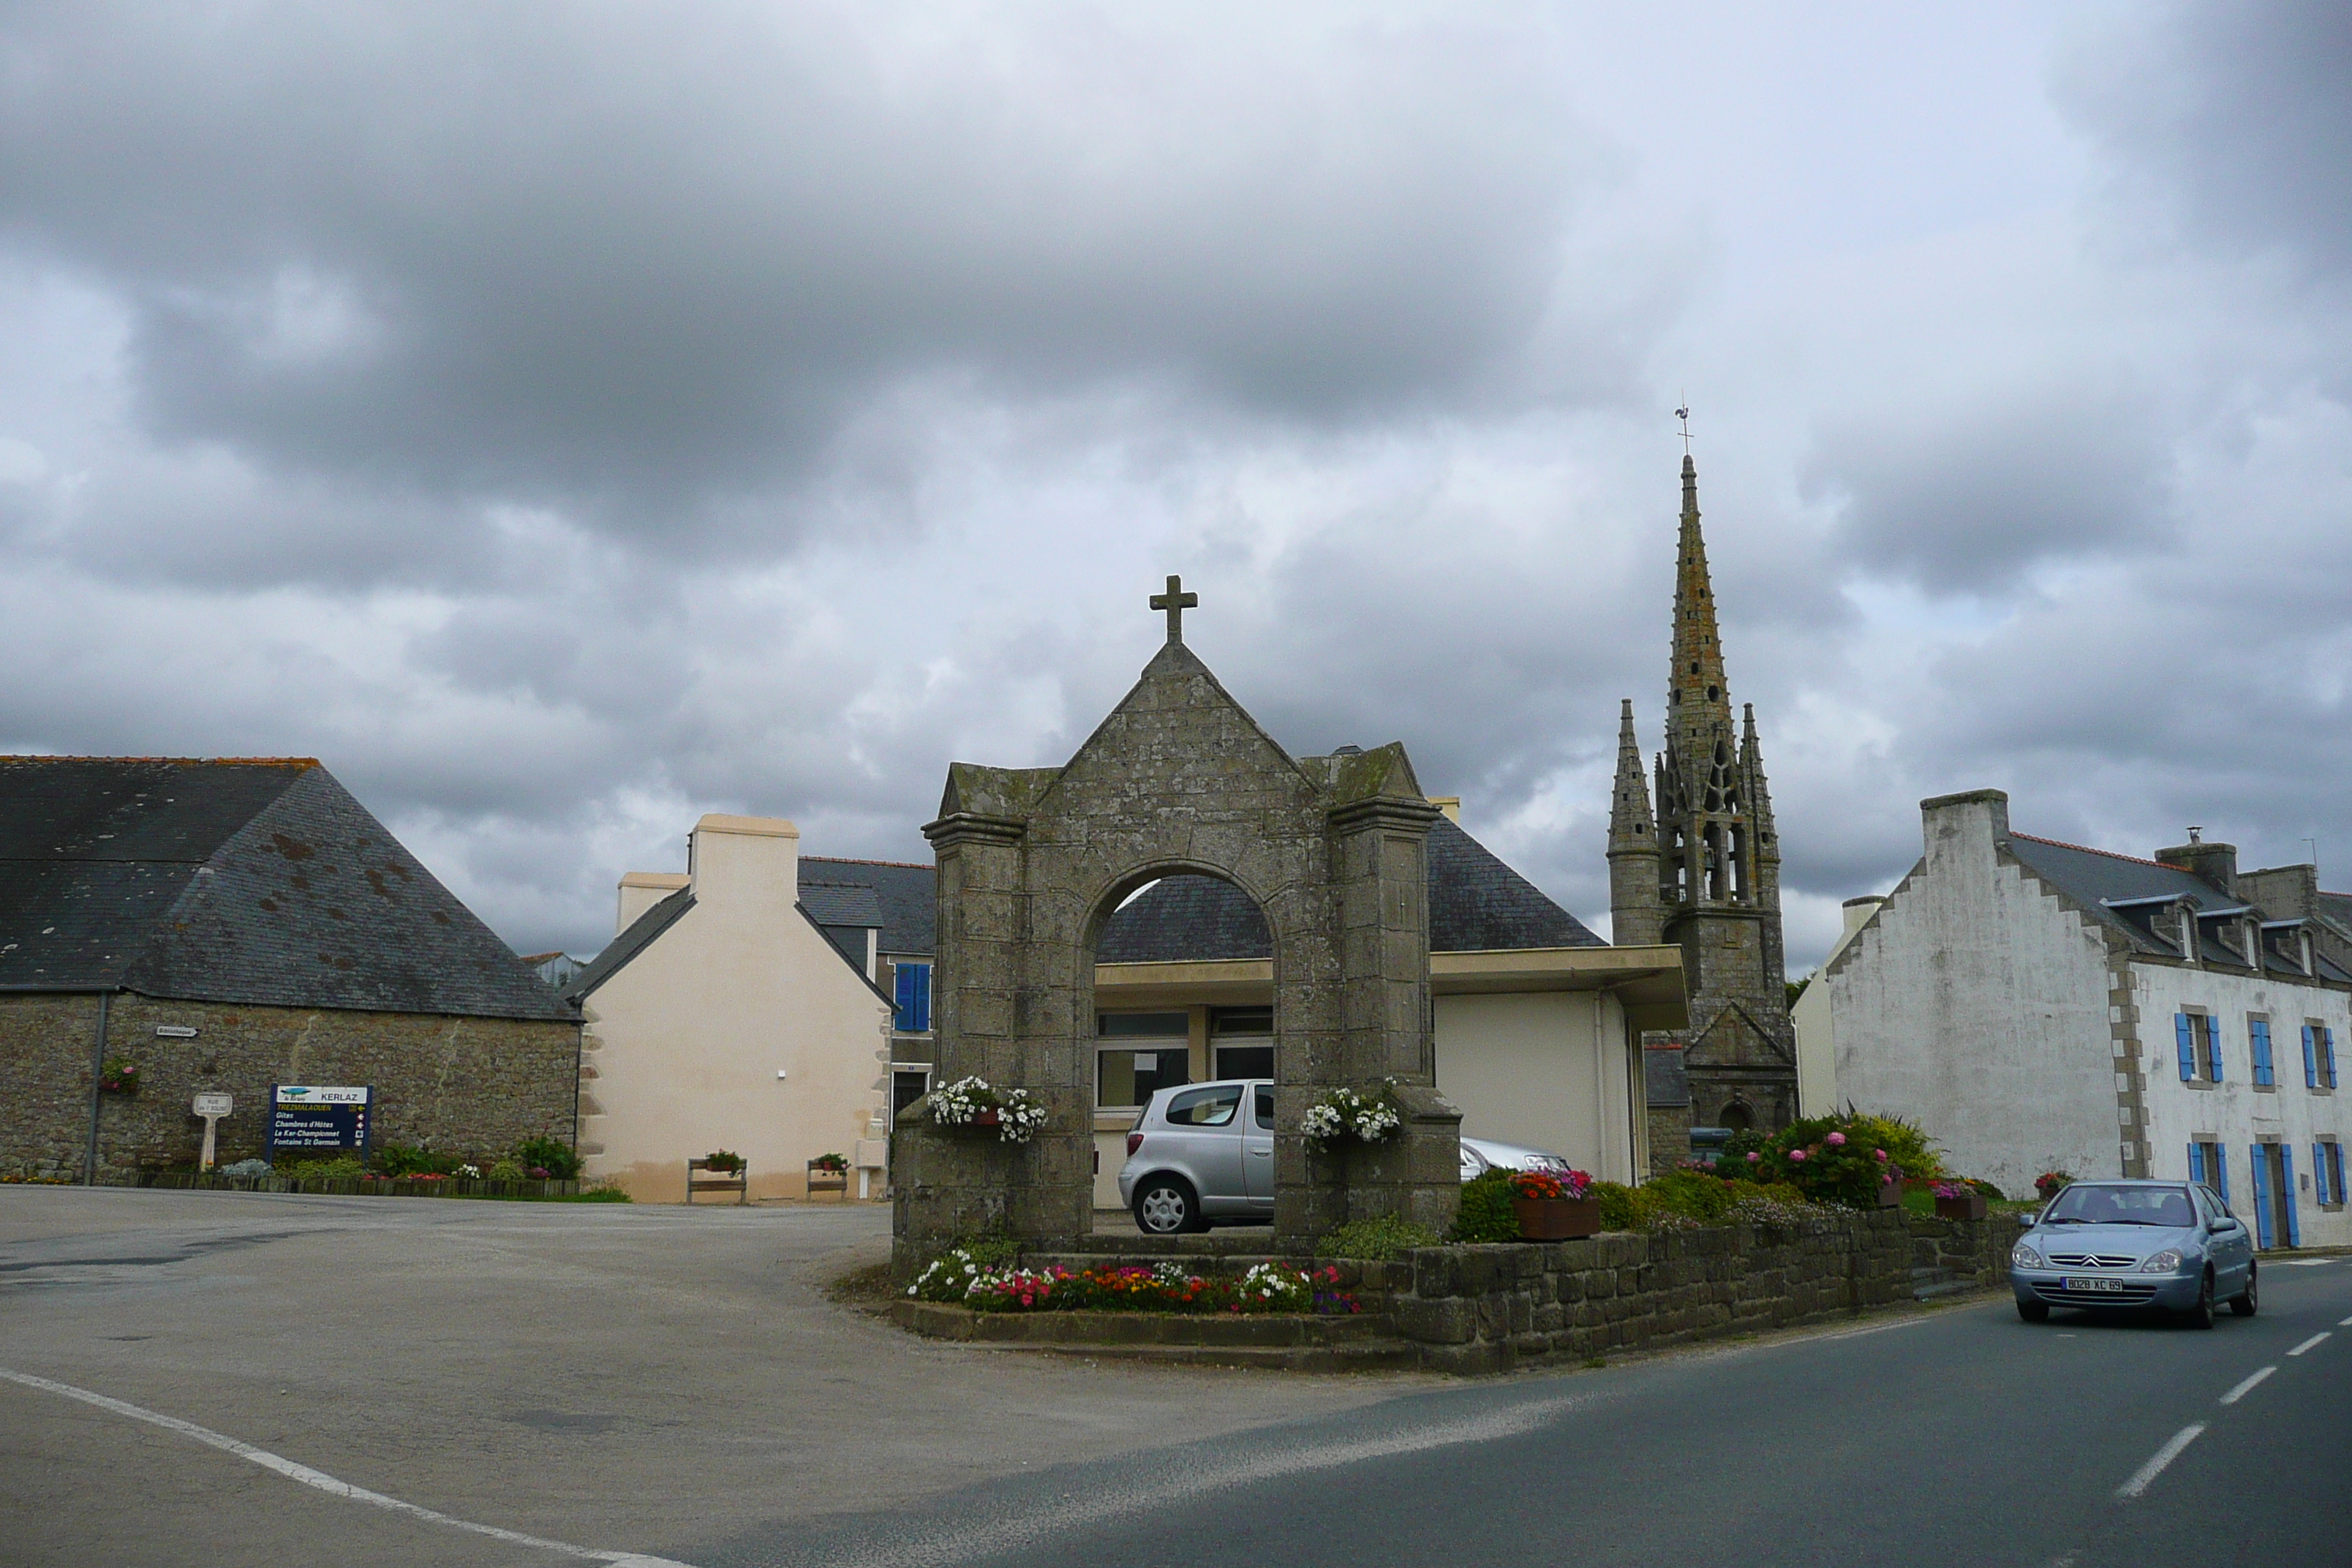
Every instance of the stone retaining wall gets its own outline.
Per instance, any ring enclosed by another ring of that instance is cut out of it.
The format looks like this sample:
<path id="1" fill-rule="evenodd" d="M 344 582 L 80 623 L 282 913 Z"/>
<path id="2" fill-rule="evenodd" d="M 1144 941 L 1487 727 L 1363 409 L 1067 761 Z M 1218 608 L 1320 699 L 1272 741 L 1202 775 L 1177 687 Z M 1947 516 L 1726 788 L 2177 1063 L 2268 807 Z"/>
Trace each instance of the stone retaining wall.
<path id="1" fill-rule="evenodd" d="M 2022 1227 L 2012 1215 L 1963 1223 L 1874 1211 L 1846 1214 L 1776 1228 L 1738 1225 L 1694 1230 L 1607 1235 L 1578 1242 L 1430 1247 L 1411 1254 L 1411 1283 L 1391 1279 L 1389 1315 L 1393 1333 L 1423 1346 L 1423 1363 L 1435 1370 L 1492 1373 L 1546 1359 L 1576 1358 L 1793 1326 L 1939 1293 L 1948 1286 L 1992 1286 L 2006 1280 L 2009 1253 Z"/>

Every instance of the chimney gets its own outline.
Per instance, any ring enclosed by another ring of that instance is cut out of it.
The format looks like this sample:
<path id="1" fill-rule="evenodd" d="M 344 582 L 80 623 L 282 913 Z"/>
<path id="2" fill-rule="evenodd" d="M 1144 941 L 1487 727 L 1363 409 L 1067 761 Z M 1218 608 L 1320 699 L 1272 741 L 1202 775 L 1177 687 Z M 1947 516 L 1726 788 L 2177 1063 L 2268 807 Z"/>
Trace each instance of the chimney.
<path id="1" fill-rule="evenodd" d="M 2160 863 L 2187 872 L 2233 900 L 2239 897 L 2235 846 L 2224 843 L 2203 843 L 2200 827 L 2190 827 L 2188 844 L 2156 850 L 2155 858 Z"/>
<path id="2" fill-rule="evenodd" d="M 1868 895 L 1845 900 L 1842 907 L 1843 923 L 1842 935 L 1849 938 L 1869 921 L 1880 906 L 1888 901 L 1885 895 Z"/>
<path id="3" fill-rule="evenodd" d="M 625 931 L 648 910 L 672 893 L 689 885 L 689 879 L 681 873 L 630 872 L 624 875 L 619 883 L 616 935 Z"/>
<path id="4" fill-rule="evenodd" d="M 1457 796 L 1427 796 L 1430 805 L 1437 807 L 1449 822 L 1458 825 L 1460 821 L 1461 799 Z"/>
<path id="5" fill-rule="evenodd" d="M 798 829 L 788 820 L 708 813 L 698 820 L 690 840 L 689 868 L 698 902 L 707 900 L 733 902 L 748 898 L 779 900 L 787 912 L 797 898 Z"/>
<path id="6" fill-rule="evenodd" d="M 1925 799 L 1921 803 L 1925 854 L 1931 864 L 1957 852 L 1990 858 L 1994 847 L 2009 837 L 2008 797 L 2001 790 L 1985 789 Z"/>

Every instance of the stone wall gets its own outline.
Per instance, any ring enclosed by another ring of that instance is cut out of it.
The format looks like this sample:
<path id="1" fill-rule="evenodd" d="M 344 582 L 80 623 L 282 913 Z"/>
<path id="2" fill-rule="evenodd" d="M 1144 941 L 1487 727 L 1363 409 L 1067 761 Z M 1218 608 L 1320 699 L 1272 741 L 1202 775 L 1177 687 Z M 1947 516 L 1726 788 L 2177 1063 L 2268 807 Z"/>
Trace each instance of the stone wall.
<path id="1" fill-rule="evenodd" d="M 1680 1232 L 1612 1234 L 1577 1242 L 1428 1247 L 1384 1271 L 1393 1332 L 1423 1346 L 1423 1363 L 1435 1370 L 1463 1373 L 1506 1371 L 1517 1365 L 1790 1327 L 1968 1286 L 1999 1284 L 2006 1279 L 2009 1253 L 2021 1229 L 2014 1216 L 1997 1215 L 1979 1223 L 1949 1222 L 1888 1212 L 1845 1214 L 1783 1227 L 1734 1226 Z"/>
<path id="2" fill-rule="evenodd" d="M 579 1061 L 579 1026 L 558 1022 L 177 1002 L 118 994 L 109 1001 L 105 1059 L 136 1063 L 142 1085 L 135 1095 L 100 1094 L 98 1180 L 128 1181 L 140 1170 L 194 1161 L 201 1147 L 203 1124 L 189 1110 L 194 1093 L 223 1090 L 235 1096 L 235 1112 L 219 1124 L 216 1157 L 223 1163 L 264 1152 L 269 1087 L 278 1082 L 371 1085 L 376 1089 L 373 1142 L 415 1143 L 459 1154 L 494 1154 L 532 1136 L 573 1137 Z M 97 996 L 0 995 L 0 1174 L 81 1177 L 88 1141 Z M 157 1026 L 194 1026 L 194 1038 L 158 1037 Z"/>

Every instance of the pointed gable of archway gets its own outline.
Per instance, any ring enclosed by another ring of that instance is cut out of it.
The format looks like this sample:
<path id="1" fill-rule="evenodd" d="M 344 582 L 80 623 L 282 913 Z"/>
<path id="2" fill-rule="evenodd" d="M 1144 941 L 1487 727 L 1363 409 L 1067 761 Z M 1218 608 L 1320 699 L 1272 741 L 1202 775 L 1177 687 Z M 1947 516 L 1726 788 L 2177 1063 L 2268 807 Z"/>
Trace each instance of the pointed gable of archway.
<path id="1" fill-rule="evenodd" d="M 1180 610 L 1197 601 L 1173 579 L 1153 605 L 1170 611 L 1169 638 L 1124 696 L 1061 768 L 1010 770 L 958 763 L 950 769 L 939 818 L 924 829 L 937 851 L 939 906 L 933 1018 L 942 1082 L 971 1074 L 1030 1091 L 1048 1107 L 1048 1131 L 1015 1152 L 932 1134 L 919 1105 L 901 1127 L 899 1238 L 926 1242 L 1003 1224 L 1025 1237 L 1071 1237 L 1091 1228 L 1094 944 L 1117 903 L 1141 884 L 1171 874 L 1203 874 L 1233 882 L 1259 905 L 1273 944 L 1276 1076 L 1276 1224 L 1290 1234 L 1317 1233 L 1350 1216 L 1401 1212 L 1431 1225 L 1449 1218 L 1457 1186 L 1456 1114 L 1436 1096 L 1429 1009 L 1426 837 L 1437 812 L 1424 798 L 1402 745 L 1293 759 L 1181 640 Z M 1392 1079 L 1410 1113 L 1408 1131 L 1378 1158 L 1313 1155 L 1296 1129 L 1307 1104 L 1331 1086 L 1374 1086 Z"/>

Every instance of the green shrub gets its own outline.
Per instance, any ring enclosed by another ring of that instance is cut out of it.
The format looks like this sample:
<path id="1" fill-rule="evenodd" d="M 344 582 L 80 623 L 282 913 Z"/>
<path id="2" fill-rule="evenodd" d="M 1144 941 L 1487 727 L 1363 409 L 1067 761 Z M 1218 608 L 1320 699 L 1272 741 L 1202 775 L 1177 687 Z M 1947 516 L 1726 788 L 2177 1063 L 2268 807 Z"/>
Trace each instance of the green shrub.
<path id="1" fill-rule="evenodd" d="M 1767 1184 L 1784 1184 L 1794 1187 L 1811 1200 L 1863 1207 L 1874 1206 L 1880 1186 L 1890 1177 L 1911 1178 L 1942 1176 L 1941 1159 L 1918 1127 L 1900 1118 L 1856 1113 L 1805 1119 L 1750 1145 L 1739 1135 L 1729 1142 L 1717 1169 L 1730 1167 L 1733 1179 L 1744 1176 Z"/>
<path id="2" fill-rule="evenodd" d="M 537 1137 L 518 1144 L 513 1152 L 514 1161 L 528 1169 L 534 1167 L 546 1170 L 551 1179 L 569 1181 L 577 1178 L 581 1166 L 581 1158 L 571 1146 L 555 1138 Z"/>
<path id="3" fill-rule="evenodd" d="M 1522 1238 L 1513 1205 L 1508 1178 L 1515 1173 L 1492 1168 L 1462 1187 L 1460 1204 L 1447 1240 L 1457 1243 L 1512 1242 Z"/>
<path id="4" fill-rule="evenodd" d="M 1640 1228 L 1639 1215 L 1635 1200 L 1636 1188 L 1611 1182 L 1595 1181 L 1588 1190 L 1588 1194 L 1599 1200 L 1601 1228 L 1605 1231 L 1628 1231 Z"/>
<path id="5" fill-rule="evenodd" d="M 278 1170 L 278 1174 L 297 1179 L 310 1180 L 356 1179 L 365 1174 L 365 1166 L 356 1155 L 344 1153 L 327 1158 L 299 1161 L 281 1165 Z"/>
<path id="6" fill-rule="evenodd" d="M 527 1179 L 526 1169 L 521 1163 L 510 1157 L 494 1162 L 487 1170 L 486 1178 L 492 1181 L 508 1182 L 520 1182 Z"/>
<path id="7" fill-rule="evenodd" d="M 383 1174 L 396 1178 L 422 1174 L 450 1174 L 463 1163 L 457 1156 L 439 1153 L 421 1147 L 398 1143 L 388 1143 L 376 1150 L 373 1160 L 376 1167 Z"/>
<path id="8" fill-rule="evenodd" d="M 1413 1221 L 1391 1215 L 1348 1222 L 1328 1233 L 1317 1243 L 1317 1256 L 1361 1260 L 1389 1261 L 1413 1248 L 1439 1245 L 1443 1239 L 1436 1232 Z"/>
<path id="9" fill-rule="evenodd" d="M 2005 1193 L 1994 1184 L 1987 1180 L 1969 1178 L 1967 1184 L 1990 1201 L 2000 1202 L 2008 1202 Z"/>

